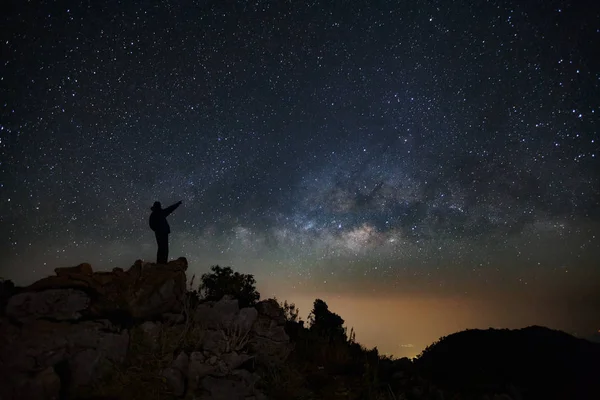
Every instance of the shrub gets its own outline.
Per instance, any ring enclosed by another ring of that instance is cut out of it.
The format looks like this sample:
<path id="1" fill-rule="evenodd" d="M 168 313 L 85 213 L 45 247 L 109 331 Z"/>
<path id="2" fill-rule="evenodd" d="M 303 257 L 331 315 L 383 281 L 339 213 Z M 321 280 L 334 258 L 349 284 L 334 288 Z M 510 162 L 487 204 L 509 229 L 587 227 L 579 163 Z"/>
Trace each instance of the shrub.
<path id="1" fill-rule="evenodd" d="M 201 278 L 200 291 L 206 300 L 219 300 L 225 295 L 230 295 L 238 299 L 240 307 L 246 307 L 255 305 L 260 298 L 260 294 L 255 287 L 256 282 L 253 275 L 247 274 L 242 274 L 235 272 L 229 267 L 221 267 L 216 265 L 211 267 L 211 273 L 203 274 Z"/>

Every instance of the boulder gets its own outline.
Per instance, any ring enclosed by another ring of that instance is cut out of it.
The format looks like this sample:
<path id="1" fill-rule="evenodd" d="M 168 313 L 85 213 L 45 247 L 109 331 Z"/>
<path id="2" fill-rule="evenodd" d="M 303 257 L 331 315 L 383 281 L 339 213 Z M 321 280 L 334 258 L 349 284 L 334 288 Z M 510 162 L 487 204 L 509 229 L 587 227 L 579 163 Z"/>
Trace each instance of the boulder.
<path id="1" fill-rule="evenodd" d="M 248 354 L 243 353 L 239 354 L 234 351 L 229 353 L 225 354 L 221 357 L 225 364 L 228 370 L 234 370 L 238 368 L 247 361 L 253 358 L 253 356 Z"/>
<path id="2" fill-rule="evenodd" d="M 51 366 L 39 372 L 35 373 L 31 376 L 21 376 L 19 380 L 11 385 L 7 385 L 0 388 L 0 398 L 5 399 L 49 400 L 60 400 L 61 396 L 61 384 L 60 377 Z"/>
<path id="3" fill-rule="evenodd" d="M 238 326 L 241 331 L 250 331 L 258 317 L 258 312 L 256 308 L 252 307 L 248 307 L 240 310 L 235 320 L 235 325 Z"/>
<path id="4" fill-rule="evenodd" d="M 148 319 L 171 313 L 177 313 L 181 311 L 183 297 L 186 291 L 186 280 L 187 260 L 183 257 L 163 265 L 143 262 L 139 260 L 126 272 L 117 268 L 110 272 L 93 272 L 88 263 L 73 267 L 55 269 L 56 275 L 44 278 L 23 289 L 24 293 L 41 293 L 53 290 L 52 294 L 43 294 L 42 297 L 30 295 L 18 299 L 16 304 L 21 301 L 20 314 L 42 313 L 31 309 L 24 310 L 22 303 L 29 304 L 34 300 L 43 305 L 48 296 L 62 296 L 67 299 L 61 290 L 69 289 L 88 294 L 89 302 L 84 311 L 79 309 L 85 301 L 82 295 L 78 300 L 72 300 L 73 304 L 61 304 L 60 307 L 67 315 L 80 314 L 88 318 L 103 318 L 109 315 L 117 315 L 128 316 L 135 319 Z M 56 314 L 56 310 L 46 308 L 46 313 Z"/>
<path id="5" fill-rule="evenodd" d="M 54 270 L 57 277 L 58 276 L 84 275 L 93 276 L 93 271 L 91 265 L 87 263 L 83 263 L 76 266 L 70 267 L 59 267 Z"/>
<path id="6" fill-rule="evenodd" d="M 62 372 L 69 375 L 69 387 L 65 390 L 73 390 L 79 386 L 91 384 L 104 375 L 113 364 L 119 364 L 124 361 L 129 343 L 129 336 L 127 330 L 121 330 L 106 320 L 74 323 L 66 323 L 38 320 L 19 326 L 12 325 L 5 320 L 0 320 L 0 336 L 4 338 L 0 343 L 0 398 L 29 398 L 27 394 L 32 387 L 52 388 L 53 384 L 47 382 L 53 382 L 48 371 L 60 365 L 67 370 Z"/>
<path id="7" fill-rule="evenodd" d="M 194 313 L 194 321 L 207 329 L 220 329 L 230 326 L 233 322 L 238 314 L 239 310 L 238 300 L 228 296 L 224 296 L 220 301 L 210 301 L 199 304 Z"/>
<path id="8" fill-rule="evenodd" d="M 197 351 L 191 353 L 189 359 L 188 372 L 187 372 L 189 388 L 190 390 L 195 391 L 199 387 L 200 383 L 203 378 L 216 372 L 217 368 L 216 366 L 208 364 L 208 361 L 202 352 Z"/>
<path id="9" fill-rule="evenodd" d="M 278 325 L 284 325 L 286 321 L 285 312 L 275 299 L 267 299 L 259 302 L 256 306 L 258 313 L 262 315 L 267 317 L 272 320 Z"/>
<path id="10" fill-rule="evenodd" d="M 82 314 L 89 306 L 90 302 L 90 298 L 85 292 L 75 289 L 50 289 L 38 292 L 25 292 L 12 296 L 8 301 L 6 308 L 6 315 L 22 322 L 41 318 L 59 321 L 76 320 L 81 318 Z"/>
<path id="11" fill-rule="evenodd" d="M 158 341 L 161 333 L 162 328 L 162 324 L 160 322 L 146 321 L 138 326 L 139 332 L 142 336 L 141 341 L 152 349 L 156 349 L 160 346 Z"/>
<path id="12" fill-rule="evenodd" d="M 175 396 L 179 397 L 185 395 L 185 380 L 187 376 L 189 365 L 189 357 L 185 352 L 181 352 L 175 359 L 171 365 L 171 366 L 162 371 L 162 375 L 166 378 L 167 383 L 171 388 Z"/>
<path id="13" fill-rule="evenodd" d="M 268 366 L 275 367 L 282 364 L 288 356 L 294 347 L 290 342 L 289 337 L 285 331 L 285 319 L 284 312 L 274 299 L 269 299 L 260 302 L 257 306 L 258 315 L 256 320 L 252 327 L 249 348 L 250 353 L 256 354 L 257 360 L 260 363 Z"/>
<path id="14" fill-rule="evenodd" d="M 207 376 L 201 380 L 201 387 L 208 393 L 200 398 L 202 399 L 209 400 L 244 400 L 249 396 L 254 395 L 254 385 L 257 380 L 257 377 L 247 371 L 245 371 L 250 377 L 243 373 L 234 374 L 226 378 L 216 378 L 211 376 Z"/>

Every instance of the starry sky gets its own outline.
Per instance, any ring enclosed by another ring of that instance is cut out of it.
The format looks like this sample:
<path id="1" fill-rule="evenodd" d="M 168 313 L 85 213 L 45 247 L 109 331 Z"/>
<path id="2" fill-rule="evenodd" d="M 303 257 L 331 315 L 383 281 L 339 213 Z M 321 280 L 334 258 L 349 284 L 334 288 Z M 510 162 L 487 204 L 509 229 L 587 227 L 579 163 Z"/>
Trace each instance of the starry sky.
<path id="1" fill-rule="evenodd" d="M 316 296 L 323 299 L 357 331 L 357 340 L 388 353 L 413 356 L 438 337 L 466 328 L 513 327 L 541 324 L 584 336 L 600 328 L 600 94 L 600 10 L 576 1 L 288 1 L 8 1 L 1 13 L 0 119 L 0 275 L 24 285 L 51 273 L 55 267 L 89 262 L 97 269 L 126 268 L 137 259 L 155 260 L 156 243 L 147 223 L 151 204 L 158 199 L 165 207 L 181 199 L 184 204 L 169 217 L 172 230 L 170 258 L 188 257 L 191 274 L 201 274 L 217 263 L 256 276 L 261 294 L 297 302 L 304 317 Z"/>

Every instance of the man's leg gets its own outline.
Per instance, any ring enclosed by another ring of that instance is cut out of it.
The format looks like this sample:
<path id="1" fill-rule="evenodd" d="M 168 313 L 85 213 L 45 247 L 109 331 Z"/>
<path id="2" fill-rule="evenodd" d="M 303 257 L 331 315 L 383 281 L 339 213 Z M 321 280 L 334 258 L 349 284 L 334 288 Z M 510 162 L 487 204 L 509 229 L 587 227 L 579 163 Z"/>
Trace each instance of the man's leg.
<path id="1" fill-rule="evenodd" d="M 156 238 L 158 247 L 157 254 L 157 264 L 166 264 L 168 259 L 168 234 L 156 234 Z"/>

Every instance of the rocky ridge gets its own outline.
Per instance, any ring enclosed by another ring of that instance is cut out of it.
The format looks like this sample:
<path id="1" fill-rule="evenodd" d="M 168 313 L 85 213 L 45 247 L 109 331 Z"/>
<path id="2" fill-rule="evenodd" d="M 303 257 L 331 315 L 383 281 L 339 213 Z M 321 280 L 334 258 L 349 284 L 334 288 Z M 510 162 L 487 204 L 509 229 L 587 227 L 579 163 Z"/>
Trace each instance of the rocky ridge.
<path id="1" fill-rule="evenodd" d="M 236 299 L 226 296 L 219 301 L 194 303 L 186 287 L 187 260 L 180 258 L 163 266 L 138 260 L 128 271 L 117 268 L 110 272 L 94 272 L 89 264 L 56 269 L 54 275 L 3 296 L 3 308 L 0 320 L 0 334 L 4 339 L 0 344 L 0 399 L 40 399 L 91 398 L 96 395 L 114 399 L 121 385 L 126 392 L 128 386 L 123 377 L 140 374 L 143 381 L 158 385 L 173 396 L 182 398 L 247 400 L 265 398 L 255 386 L 261 377 L 254 371 L 257 367 L 274 368 L 284 363 L 292 348 L 284 328 L 285 322 L 283 311 L 275 300 L 263 300 L 254 307 L 240 308 Z M 151 365 L 136 365 L 142 353 L 145 360 L 154 360 Z M 126 396 L 122 393 L 123 398 L 133 398 L 136 393 Z"/>

